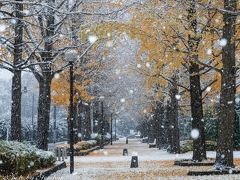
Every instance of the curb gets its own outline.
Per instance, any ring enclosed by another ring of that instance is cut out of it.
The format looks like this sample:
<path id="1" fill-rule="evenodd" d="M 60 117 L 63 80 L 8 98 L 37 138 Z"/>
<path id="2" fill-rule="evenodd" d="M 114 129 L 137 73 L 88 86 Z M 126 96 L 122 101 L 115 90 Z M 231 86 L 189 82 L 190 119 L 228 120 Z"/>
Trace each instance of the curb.
<path id="1" fill-rule="evenodd" d="M 190 171 L 186 174 L 189 176 L 204 176 L 215 175 L 219 175 L 234 174 L 240 174 L 240 170 L 235 170 L 227 171 L 229 170 L 225 170 L 223 171 Z"/>
<path id="2" fill-rule="evenodd" d="M 40 171 L 42 172 L 37 171 L 35 175 L 29 178 L 26 179 L 28 180 L 42 180 L 54 173 L 58 171 L 59 170 L 66 168 L 66 163 L 64 162 L 61 163 L 56 165 L 46 170 Z"/>
<path id="3" fill-rule="evenodd" d="M 174 161 L 174 165 L 179 166 L 212 166 L 215 164 L 212 160 L 212 162 L 194 162 L 190 160 L 192 159 L 183 159 L 185 160 Z"/>
<path id="4" fill-rule="evenodd" d="M 97 150 L 101 149 L 101 147 L 99 146 L 92 148 L 84 152 L 81 152 L 81 149 L 79 153 L 76 153 L 73 155 L 78 156 L 85 156 L 94 151 Z"/>

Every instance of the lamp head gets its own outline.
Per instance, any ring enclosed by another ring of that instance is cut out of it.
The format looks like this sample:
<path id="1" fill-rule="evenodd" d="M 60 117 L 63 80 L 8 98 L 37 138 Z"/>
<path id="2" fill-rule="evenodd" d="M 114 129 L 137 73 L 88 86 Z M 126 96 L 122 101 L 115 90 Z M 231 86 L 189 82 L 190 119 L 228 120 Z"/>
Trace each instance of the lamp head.
<path id="1" fill-rule="evenodd" d="M 65 60 L 69 62 L 75 62 L 76 61 L 78 56 L 78 52 L 75 50 L 67 50 L 69 51 L 65 52 Z"/>

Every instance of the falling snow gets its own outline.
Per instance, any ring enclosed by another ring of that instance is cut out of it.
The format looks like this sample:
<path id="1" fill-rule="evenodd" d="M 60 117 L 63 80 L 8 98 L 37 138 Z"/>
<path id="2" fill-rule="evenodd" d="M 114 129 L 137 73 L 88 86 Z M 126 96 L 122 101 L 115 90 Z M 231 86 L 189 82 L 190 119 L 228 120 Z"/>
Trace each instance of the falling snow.
<path id="1" fill-rule="evenodd" d="M 0 33 L 3 32 L 5 32 L 6 28 L 6 26 L 2 24 L 0 24 Z"/>
<path id="2" fill-rule="evenodd" d="M 219 42 L 219 44 L 221 47 L 225 47 L 227 44 L 227 39 L 223 39 L 225 38 L 221 39 Z"/>
<path id="3" fill-rule="evenodd" d="M 179 100 L 181 99 L 181 95 L 175 95 L 175 97 L 178 101 Z"/>
<path id="4" fill-rule="evenodd" d="M 192 129 L 191 133 L 191 137 L 194 139 L 198 139 L 200 134 L 198 129 Z"/>
<path id="5" fill-rule="evenodd" d="M 32 175 L 36 172 L 44 170 L 60 163 L 58 153 L 67 151 L 66 167 L 53 173 L 49 178 L 70 179 L 173 179 L 240 179 L 239 175 L 235 175 L 235 170 L 240 170 L 240 151 L 236 151 L 240 145 L 240 93 L 239 89 L 240 79 L 238 42 L 240 35 L 234 28 L 238 29 L 239 19 L 236 4 L 225 1 L 220 5 L 209 1 L 207 6 L 196 1 L 189 3 L 182 1 L 142 1 L 138 0 L 122 1 L 41 1 L 5 1 L 0 4 L 0 152 L 0 179 L 6 179 L 5 175 L 11 175 L 15 179 L 16 174 Z M 188 177 L 187 173 L 191 171 L 203 173 L 214 170 L 220 172 L 226 169 L 227 175 L 219 176 Z M 181 160 L 195 164 L 213 161 L 215 166 L 174 166 L 176 160 Z M 139 166 L 135 168 L 130 168 L 132 157 L 137 155 Z M 69 175 L 69 167 L 74 164 L 74 172 Z M 123 157 L 123 149 L 128 149 L 128 155 Z M 40 160 L 35 160 L 35 156 L 39 157 L 44 164 L 40 165 Z M 12 148 L 5 148 L 8 144 Z M 24 142 L 15 145 L 18 141 Z M 70 163 L 70 159 L 76 162 Z"/>
<path id="6" fill-rule="evenodd" d="M 95 43 L 98 39 L 97 36 L 93 35 L 92 35 L 88 37 L 88 39 L 91 44 Z"/>

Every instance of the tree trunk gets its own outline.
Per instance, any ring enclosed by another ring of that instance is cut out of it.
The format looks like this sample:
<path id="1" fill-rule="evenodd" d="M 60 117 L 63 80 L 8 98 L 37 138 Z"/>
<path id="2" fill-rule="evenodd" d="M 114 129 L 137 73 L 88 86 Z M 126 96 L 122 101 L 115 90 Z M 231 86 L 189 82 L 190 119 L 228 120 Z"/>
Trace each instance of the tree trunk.
<path id="1" fill-rule="evenodd" d="M 193 160 L 196 161 L 201 161 L 205 159 L 206 159 L 206 152 L 205 139 L 205 135 L 203 117 L 202 95 L 202 92 L 200 82 L 199 69 L 199 65 L 197 64 L 192 63 L 190 67 L 190 87 L 191 105 L 192 123 L 192 129 L 195 129 L 199 131 L 199 137 L 195 139 L 193 139 Z"/>
<path id="2" fill-rule="evenodd" d="M 15 69 L 13 73 L 12 84 L 12 96 L 11 117 L 11 134 L 10 139 L 12 140 L 21 141 L 21 70 L 17 69 Z M 17 21 L 15 27 L 14 49 L 14 65 L 18 65 L 22 62 L 22 58 L 23 48 L 22 49 L 23 41 L 23 21 L 22 23 L 23 15 L 22 16 L 23 8 L 23 4 L 18 4 L 18 3 L 15 5 L 16 9 L 16 17 Z M 18 0 L 17 1 L 21 2 L 24 0 Z"/>
<path id="3" fill-rule="evenodd" d="M 14 141 L 21 141 L 21 71 L 19 70 L 15 70 L 14 73 L 12 80 L 12 98 L 11 115 L 11 134 L 10 139 Z"/>
<path id="4" fill-rule="evenodd" d="M 150 119 L 148 123 L 149 125 L 149 130 L 148 141 L 149 143 L 153 143 L 155 137 L 154 136 L 154 121 L 152 118 L 151 121 Z"/>
<path id="5" fill-rule="evenodd" d="M 193 120 L 192 121 L 192 129 L 197 129 L 199 132 L 199 136 L 198 138 L 193 140 L 193 160 L 196 161 L 201 161 L 206 158 L 205 136 L 204 128 L 204 124 L 202 120 L 203 118 L 202 94 L 200 78 L 200 71 L 198 63 L 197 65 L 198 55 L 198 49 L 199 39 L 197 35 L 197 21 L 196 16 L 197 18 L 196 7 L 196 1 L 194 0 L 190 0 L 190 6 L 188 10 L 188 14 L 189 26 L 190 29 L 193 33 L 193 35 L 189 35 L 188 39 L 189 51 L 189 62 L 190 68 L 189 66 L 190 80 L 190 85 L 191 107 L 191 112 Z"/>
<path id="6" fill-rule="evenodd" d="M 46 150 L 48 149 L 48 134 L 50 117 L 51 95 L 51 82 L 53 78 L 52 69 L 50 64 L 45 64 L 41 66 L 42 70 L 42 76 L 39 80 L 39 97 L 38 118 L 38 132 L 37 147 L 41 149 Z M 54 31 L 54 24 L 55 22 L 54 11 L 52 8 L 48 8 L 46 18 L 46 20 L 45 37 L 43 37 L 45 41 L 44 44 L 44 49 L 45 51 L 41 53 L 41 55 L 43 62 L 52 62 L 53 60 L 53 37 L 55 32 Z M 48 0 L 49 6 L 54 7 L 55 1 L 56 0 L 50 0 L 49 2 Z"/>
<path id="7" fill-rule="evenodd" d="M 175 82 L 175 83 L 171 85 L 170 94 L 171 98 L 170 107 L 170 120 L 169 118 L 171 125 L 170 124 L 171 136 L 171 151 L 169 152 L 174 153 L 180 153 L 180 144 L 179 133 L 178 116 L 178 100 L 176 98 L 177 93 L 178 95 L 177 78 L 175 75 L 173 78 L 173 82 Z"/>
<path id="8" fill-rule="evenodd" d="M 166 143 L 165 139 L 166 139 L 164 128 L 164 106 L 162 103 L 159 108 L 159 149 L 164 148 Z"/>
<path id="9" fill-rule="evenodd" d="M 235 39 L 234 41 L 235 33 L 235 29 L 236 17 L 226 12 L 223 17 L 224 24 L 223 33 L 223 39 L 227 40 L 227 46 L 223 47 L 222 60 L 223 66 L 221 84 L 221 88 L 220 107 L 218 133 L 217 148 L 216 163 L 216 168 L 221 168 L 232 167 L 234 166 L 233 159 L 233 139 L 234 129 L 235 107 L 235 100 L 236 76 L 235 62 L 236 64 L 235 57 Z M 237 8 L 237 0 L 224 0 L 224 7 L 226 10 L 235 12 Z"/>
<path id="10" fill-rule="evenodd" d="M 90 114 L 90 107 L 89 105 L 81 104 L 82 107 L 80 113 L 83 115 L 81 124 L 81 128 L 82 136 L 83 140 L 89 140 L 91 136 L 91 129 Z"/>
<path id="11" fill-rule="evenodd" d="M 77 122 L 76 120 L 77 124 L 78 134 L 82 134 L 82 130 L 83 118 L 83 112 L 82 114 L 83 108 L 82 109 L 83 104 L 82 106 L 82 101 L 79 101 L 78 104 L 77 109 L 78 107 L 78 113 Z M 82 137 L 78 137 L 78 140 L 81 141 L 82 139 Z"/>
<path id="12" fill-rule="evenodd" d="M 156 128 L 155 126 L 156 132 L 156 145 L 158 149 L 160 146 L 160 141 L 161 133 L 160 135 L 161 131 L 161 123 L 160 125 L 161 119 L 161 114 L 160 110 L 161 108 L 161 104 L 159 101 L 156 106 L 154 117 L 154 118 L 156 122 L 156 126 L 155 124 Z"/>
<path id="13" fill-rule="evenodd" d="M 40 149 L 47 150 L 48 148 L 48 137 L 50 116 L 51 98 L 51 73 L 46 73 L 42 81 L 39 82 L 39 96 L 38 115 L 38 128 L 37 147 Z"/>
<path id="14" fill-rule="evenodd" d="M 166 107 L 166 117 L 165 128 L 165 132 L 167 147 L 167 151 L 170 152 L 172 151 L 172 146 L 171 146 L 173 138 L 172 136 L 172 132 L 171 117 L 171 112 L 172 114 L 171 109 L 172 111 L 170 103 L 168 100 Z"/>

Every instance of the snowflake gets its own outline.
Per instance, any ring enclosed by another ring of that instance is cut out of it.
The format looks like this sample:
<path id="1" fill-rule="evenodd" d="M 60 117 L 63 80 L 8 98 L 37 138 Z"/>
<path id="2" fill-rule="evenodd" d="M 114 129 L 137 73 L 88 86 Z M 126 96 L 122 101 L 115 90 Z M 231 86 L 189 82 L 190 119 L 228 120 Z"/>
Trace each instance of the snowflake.
<path id="1" fill-rule="evenodd" d="M 109 48 L 113 46 L 113 42 L 112 41 L 108 41 L 106 44 L 107 47 Z"/>
<path id="2" fill-rule="evenodd" d="M 32 160 L 29 164 L 31 167 L 34 166 L 34 162 Z"/>
<path id="3" fill-rule="evenodd" d="M 221 47 L 225 47 L 227 44 L 227 39 L 223 38 L 224 39 L 221 39 L 218 43 Z"/>
<path id="4" fill-rule="evenodd" d="M 81 138 L 82 136 L 82 134 L 80 133 L 78 133 L 78 137 Z"/>
<path id="5" fill-rule="evenodd" d="M 10 22 L 10 23 L 14 25 L 18 22 L 14 19 L 11 19 Z"/>
<path id="6" fill-rule="evenodd" d="M 150 68 L 151 64 L 150 66 L 150 63 L 146 63 L 146 67 Z"/>
<path id="7" fill-rule="evenodd" d="M 209 92 L 211 91 L 211 87 L 207 87 L 206 91 Z"/>
<path id="8" fill-rule="evenodd" d="M 191 133 L 191 137 L 194 139 L 198 139 L 199 138 L 199 134 L 200 134 L 198 129 L 192 129 Z"/>
<path id="9" fill-rule="evenodd" d="M 236 104 L 239 104 L 240 100 L 240 98 L 238 96 L 235 100 Z"/>
<path id="10" fill-rule="evenodd" d="M 231 104 L 233 103 L 233 101 L 229 101 L 226 103 Z"/>
<path id="11" fill-rule="evenodd" d="M 103 153 L 106 157 L 108 154 L 108 152 L 107 151 L 103 151 Z"/>
<path id="12" fill-rule="evenodd" d="M 132 94 L 135 92 L 132 90 L 130 90 L 129 93 Z"/>
<path id="13" fill-rule="evenodd" d="M 90 35 L 88 38 L 89 42 L 92 44 L 93 44 L 98 40 L 97 36 L 93 35 Z"/>
<path id="14" fill-rule="evenodd" d="M 30 11 L 29 10 L 25 10 L 23 11 L 24 15 L 28 16 L 30 13 Z"/>
<path id="15" fill-rule="evenodd" d="M 60 74 L 58 73 L 57 72 L 54 76 L 55 79 L 59 79 L 60 78 Z"/>
<path id="16" fill-rule="evenodd" d="M 118 75 L 119 75 L 121 71 L 118 69 L 117 68 L 115 73 Z"/>
<path id="17" fill-rule="evenodd" d="M 212 50 L 211 49 L 207 49 L 207 55 L 211 55 L 212 54 Z"/>
<path id="18" fill-rule="evenodd" d="M 175 94 L 175 98 L 178 100 L 182 99 L 181 98 L 181 95 L 177 94 L 176 96 Z"/>
<path id="19" fill-rule="evenodd" d="M 120 101 L 122 103 L 124 103 L 126 101 L 123 97 Z"/>
<path id="20" fill-rule="evenodd" d="M 0 32 L 5 32 L 6 28 L 6 26 L 2 24 L 1 26 L 0 24 Z"/>

